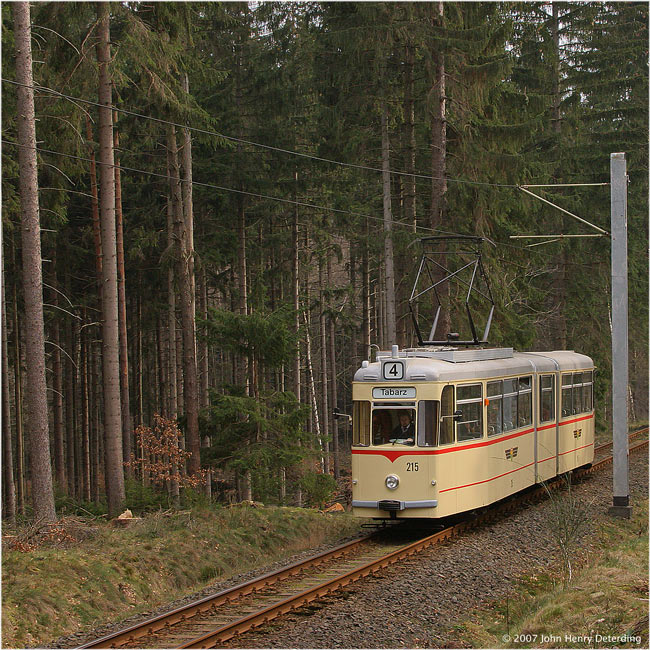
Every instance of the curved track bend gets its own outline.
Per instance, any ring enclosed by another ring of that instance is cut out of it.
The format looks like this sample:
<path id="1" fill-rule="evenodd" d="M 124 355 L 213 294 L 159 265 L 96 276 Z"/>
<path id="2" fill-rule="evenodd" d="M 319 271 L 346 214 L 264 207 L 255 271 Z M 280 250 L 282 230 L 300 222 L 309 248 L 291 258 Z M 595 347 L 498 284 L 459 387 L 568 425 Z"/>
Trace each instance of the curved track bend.
<path id="1" fill-rule="evenodd" d="M 502 516 L 524 504 L 546 499 L 547 490 L 562 487 L 562 481 L 556 481 L 545 486 L 538 486 L 485 510 L 479 514 L 414 541 L 398 543 L 393 536 L 390 540 L 374 535 L 361 538 L 203 599 L 87 644 L 83 648 L 210 648 L 252 628 L 260 626 L 276 617 L 323 597 L 345 586 L 430 546 L 435 545 Z M 590 468 L 574 471 L 574 477 L 579 478 L 596 471 L 613 461 L 610 456 L 596 461 Z M 648 439 L 630 447 L 630 453 L 648 445 Z M 594 450 L 601 453 L 612 443 L 605 443 Z M 633 432 L 632 437 L 637 437 L 649 429 Z"/>

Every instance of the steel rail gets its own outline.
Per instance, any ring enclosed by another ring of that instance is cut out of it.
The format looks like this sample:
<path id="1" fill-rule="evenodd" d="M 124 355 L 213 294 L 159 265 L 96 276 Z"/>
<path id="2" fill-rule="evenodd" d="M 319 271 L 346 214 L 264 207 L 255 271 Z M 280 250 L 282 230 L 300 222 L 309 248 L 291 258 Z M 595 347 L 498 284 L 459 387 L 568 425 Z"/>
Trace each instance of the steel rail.
<path id="1" fill-rule="evenodd" d="M 132 642 L 142 636 L 149 635 L 159 630 L 182 621 L 187 621 L 196 615 L 212 609 L 214 606 L 229 603 L 289 577 L 296 575 L 306 568 L 314 566 L 348 553 L 356 547 L 370 540 L 373 535 L 367 535 L 292 564 L 276 571 L 270 572 L 262 576 L 181 607 L 125 629 L 105 636 L 81 646 L 78 648 L 117 648 L 122 644 Z"/>
<path id="2" fill-rule="evenodd" d="M 648 433 L 649 429 L 647 426 L 643 428 L 639 429 L 629 433 L 628 440 L 632 440 L 643 434 Z M 606 448 L 612 447 L 614 441 L 610 441 L 600 445 L 595 449 L 595 453 Z"/>
<path id="3" fill-rule="evenodd" d="M 613 461 L 613 456 L 608 456 L 608 457 L 599 461 L 595 463 L 589 468 L 583 470 L 579 470 L 579 476 L 592 473 L 612 463 Z M 629 448 L 629 453 L 635 452 L 643 448 L 648 446 L 649 440 L 644 440 L 630 447 Z"/>
<path id="4" fill-rule="evenodd" d="M 441 543 L 466 531 L 484 524 L 520 507 L 523 503 L 533 503 L 543 500 L 549 492 L 562 487 L 562 481 L 555 480 L 510 498 L 473 518 L 448 527 L 422 539 L 407 545 L 375 560 L 363 564 L 343 574 L 285 598 L 276 603 L 223 625 L 204 635 L 177 646 L 179 648 L 207 648 L 261 625 L 277 617 L 320 598 L 397 562 L 427 547 Z M 286 578 L 299 574 L 302 570 L 348 553 L 357 546 L 371 539 L 371 535 L 350 542 L 284 568 L 223 591 L 126 629 L 84 645 L 79 648 L 114 648 L 152 634 L 180 622 L 192 622 L 193 617 L 215 613 L 220 605 L 227 604 Z M 582 478 L 613 462 L 609 457 L 594 463 L 591 467 L 574 471 L 575 478 Z M 629 448 L 632 453 L 648 445 L 647 439 Z M 631 438 L 647 432 L 647 428 L 632 433 Z M 612 443 L 606 443 L 597 447 L 595 452 L 608 447 Z"/>
<path id="5" fill-rule="evenodd" d="M 443 530 L 423 539 L 419 540 L 380 558 L 367 563 L 340 576 L 336 577 L 290 597 L 257 612 L 225 625 L 205 635 L 178 646 L 180 648 L 211 648 L 216 641 L 225 641 L 241 633 L 263 624 L 274 618 L 311 602 L 403 559 L 428 546 L 439 543 L 464 531 L 469 526 L 464 522 Z"/>

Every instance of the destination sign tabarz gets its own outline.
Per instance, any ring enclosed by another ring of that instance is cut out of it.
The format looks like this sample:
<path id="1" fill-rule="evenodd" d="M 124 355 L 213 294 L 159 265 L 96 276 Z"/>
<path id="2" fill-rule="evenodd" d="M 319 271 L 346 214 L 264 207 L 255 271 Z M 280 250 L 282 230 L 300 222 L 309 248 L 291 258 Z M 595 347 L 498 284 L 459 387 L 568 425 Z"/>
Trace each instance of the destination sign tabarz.
<path id="1" fill-rule="evenodd" d="M 372 395 L 374 399 L 394 399 L 398 398 L 403 399 L 412 399 L 416 397 L 416 387 L 399 387 L 377 387 L 373 388 Z"/>

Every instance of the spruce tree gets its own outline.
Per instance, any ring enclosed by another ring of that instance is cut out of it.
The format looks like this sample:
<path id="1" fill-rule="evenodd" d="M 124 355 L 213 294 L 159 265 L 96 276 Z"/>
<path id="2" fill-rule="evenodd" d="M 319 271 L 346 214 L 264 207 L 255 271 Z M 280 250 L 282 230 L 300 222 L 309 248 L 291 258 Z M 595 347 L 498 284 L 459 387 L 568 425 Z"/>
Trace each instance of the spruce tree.
<path id="1" fill-rule="evenodd" d="M 29 3 L 18 2 L 12 5 L 16 48 L 16 80 L 19 84 L 17 107 L 18 156 L 20 179 L 21 220 L 23 271 L 23 292 L 25 305 L 26 377 L 27 426 L 31 457 L 32 500 L 35 519 L 40 522 L 49 522 L 56 519 L 49 442 L 49 432 L 45 370 L 45 342 L 43 308 L 43 291 L 37 165 L 30 17 Z"/>

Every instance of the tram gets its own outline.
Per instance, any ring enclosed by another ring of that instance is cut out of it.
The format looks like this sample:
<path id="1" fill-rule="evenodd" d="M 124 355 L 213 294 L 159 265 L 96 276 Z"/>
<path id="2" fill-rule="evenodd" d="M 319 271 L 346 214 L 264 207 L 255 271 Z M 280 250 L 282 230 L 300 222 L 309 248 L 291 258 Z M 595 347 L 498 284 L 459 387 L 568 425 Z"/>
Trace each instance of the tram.
<path id="1" fill-rule="evenodd" d="M 495 307 L 489 281 L 483 265 L 481 247 L 486 238 L 460 235 L 421 238 L 423 251 L 408 304 L 419 347 L 378 352 L 375 362 L 363 361 L 353 380 L 352 505 L 354 515 L 382 519 L 415 518 L 440 518 L 480 508 L 561 474 L 592 463 L 594 455 L 594 363 L 588 356 L 571 351 L 517 352 L 511 348 L 489 347 L 488 338 Z M 454 283 L 467 292 L 464 305 L 469 331 L 464 341 L 453 331 L 436 340 L 443 307 L 440 286 Z M 423 314 L 433 316 L 428 340 L 424 339 L 418 318 Z M 483 333 L 479 335 L 477 316 L 486 315 Z"/>
<path id="2" fill-rule="evenodd" d="M 395 345 L 390 352 L 379 352 L 374 363 L 364 362 L 355 374 L 353 385 L 352 500 L 353 515 L 381 519 L 414 518 L 441 518 L 489 505 L 523 489 L 594 461 L 593 360 L 574 351 L 516 352 L 511 348 L 461 349 L 452 347 L 399 349 Z"/>

